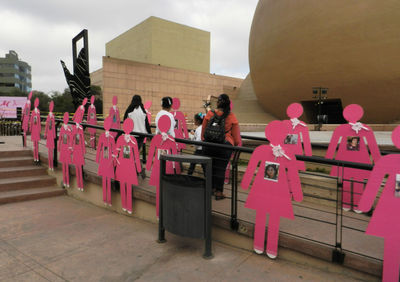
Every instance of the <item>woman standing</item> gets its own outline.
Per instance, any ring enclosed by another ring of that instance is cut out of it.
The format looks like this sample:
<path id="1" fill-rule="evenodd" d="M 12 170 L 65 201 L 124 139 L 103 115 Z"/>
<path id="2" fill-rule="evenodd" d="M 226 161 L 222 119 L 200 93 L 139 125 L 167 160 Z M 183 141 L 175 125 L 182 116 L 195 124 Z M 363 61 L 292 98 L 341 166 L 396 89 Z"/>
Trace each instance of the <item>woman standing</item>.
<path id="1" fill-rule="evenodd" d="M 134 95 L 132 98 L 131 103 L 125 112 L 124 116 L 124 120 L 129 117 L 133 122 L 134 126 L 134 130 L 135 132 L 146 133 L 151 134 L 151 130 L 149 122 L 147 118 L 146 110 L 145 109 L 140 95 Z M 144 140 L 144 136 L 135 136 L 138 144 L 138 149 L 140 150 L 142 146 Z"/>
<path id="2" fill-rule="evenodd" d="M 168 97 L 163 97 L 161 101 L 162 110 L 158 112 L 155 119 L 156 127 L 156 134 L 160 134 L 161 132 L 158 126 L 158 122 L 161 116 L 166 115 L 171 119 L 170 127 L 166 133 L 174 138 L 175 138 L 175 130 L 174 132 L 176 122 L 175 121 L 174 116 L 170 113 L 173 102 L 172 98 L 167 96 Z"/>
<path id="3" fill-rule="evenodd" d="M 207 127 L 214 123 L 214 114 L 221 118 L 224 122 L 225 139 L 221 144 L 232 146 L 237 146 L 241 141 L 238 121 L 235 115 L 230 110 L 231 103 L 228 94 L 222 94 L 218 96 L 217 109 L 208 112 L 203 121 L 202 128 L 202 141 L 211 142 L 205 138 L 205 134 L 207 131 Z M 213 190 L 215 194 L 215 199 L 220 200 L 224 199 L 223 189 L 225 172 L 226 167 L 233 150 L 228 149 L 216 148 L 208 146 L 204 146 L 203 150 L 204 154 L 213 158 L 213 169 L 212 176 Z"/>

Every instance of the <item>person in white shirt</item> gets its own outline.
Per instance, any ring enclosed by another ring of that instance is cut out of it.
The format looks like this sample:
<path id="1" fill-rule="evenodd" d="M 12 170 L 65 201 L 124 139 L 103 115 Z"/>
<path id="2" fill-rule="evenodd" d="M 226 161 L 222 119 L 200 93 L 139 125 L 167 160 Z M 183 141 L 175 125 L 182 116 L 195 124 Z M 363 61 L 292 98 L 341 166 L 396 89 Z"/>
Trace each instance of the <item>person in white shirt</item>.
<path id="1" fill-rule="evenodd" d="M 133 131 L 135 132 L 146 133 L 151 134 L 151 130 L 149 122 L 147 118 L 146 112 L 142 103 L 142 100 L 140 95 L 134 95 L 132 98 L 131 104 L 130 104 L 125 112 L 124 117 L 124 121 L 127 117 L 132 119 L 134 123 L 134 127 Z M 143 142 L 145 137 L 143 136 L 135 136 L 136 139 L 138 143 L 138 149 L 140 150 L 143 144 Z"/>
<path id="2" fill-rule="evenodd" d="M 193 135 L 192 133 L 190 139 L 196 141 L 202 141 L 201 138 L 202 131 L 203 115 L 202 113 L 199 113 L 194 116 L 194 122 L 197 127 Z M 196 145 L 196 149 L 194 153 L 194 155 L 203 155 L 203 153 L 202 146 Z M 189 168 L 188 171 L 188 175 L 192 175 L 196 165 L 195 163 L 191 163 Z M 205 164 L 202 164 L 203 172 L 204 174 L 205 172 Z"/>
<path id="3" fill-rule="evenodd" d="M 170 112 L 172 105 L 172 98 L 170 97 L 163 97 L 161 102 L 162 110 L 158 112 L 155 119 L 156 127 L 156 134 L 160 134 L 161 133 L 158 128 L 158 121 L 161 116 L 166 115 L 170 117 L 171 122 L 171 126 L 170 128 L 167 132 L 168 135 L 170 135 L 175 138 L 175 134 L 174 130 L 175 126 L 175 121 L 174 117 Z"/>

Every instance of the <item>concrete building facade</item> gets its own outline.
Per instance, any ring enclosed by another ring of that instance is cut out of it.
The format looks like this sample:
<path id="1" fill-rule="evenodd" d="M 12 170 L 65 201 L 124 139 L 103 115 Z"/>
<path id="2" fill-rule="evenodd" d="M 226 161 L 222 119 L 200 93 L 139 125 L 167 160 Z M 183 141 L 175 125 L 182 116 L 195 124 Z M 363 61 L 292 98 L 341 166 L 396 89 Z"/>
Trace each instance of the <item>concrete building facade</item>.
<path id="1" fill-rule="evenodd" d="M 31 66 L 27 63 L 19 60 L 18 55 L 15 51 L 11 50 L 6 54 L 4 58 L 0 58 L 0 92 L 7 93 L 11 92 L 14 89 L 18 89 L 22 91 L 27 92 L 31 91 L 32 87 L 31 76 Z"/>
<path id="2" fill-rule="evenodd" d="M 132 28 L 106 43 L 106 56 L 121 59 L 146 63 L 182 69 L 208 73 L 210 72 L 210 33 L 202 30 L 180 24 L 155 17 L 149 17 L 149 18 Z"/>

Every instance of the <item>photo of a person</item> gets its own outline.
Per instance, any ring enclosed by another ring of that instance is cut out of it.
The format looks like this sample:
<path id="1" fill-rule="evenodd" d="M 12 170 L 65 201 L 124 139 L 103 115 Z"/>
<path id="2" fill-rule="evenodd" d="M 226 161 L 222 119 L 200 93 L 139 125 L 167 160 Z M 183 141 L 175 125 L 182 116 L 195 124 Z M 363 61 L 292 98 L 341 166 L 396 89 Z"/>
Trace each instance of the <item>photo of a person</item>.
<path id="1" fill-rule="evenodd" d="M 347 144 L 346 149 L 350 151 L 359 151 L 360 149 L 359 147 L 360 137 L 356 136 L 348 136 L 347 139 Z"/>
<path id="2" fill-rule="evenodd" d="M 130 158 L 130 147 L 128 146 L 123 146 L 123 158 L 128 159 Z"/>
<path id="3" fill-rule="evenodd" d="M 75 136 L 75 145 L 79 145 L 80 143 L 80 136 L 81 135 L 77 134 Z"/>
<path id="4" fill-rule="evenodd" d="M 396 178 L 395 191 L 395 196 L 396 198 L 400 198 L 400 174 L 396 174 Z"/>
<path id="5" fill-rule="evenodd" d="M 277 182 L 278 181 L 279 171 L 279 163 L 266 162 L 265 165 L 264 179 Z"/>
<path id="6" fill-rule="evenodd" d="M 284 142 L 284 144 L 297 144 L 298 142 L 298 134 L 288 134 L 285 139 Z"/>
<path id="7" fill-rule="evenodd" d="M 63 144 L 68 144 L 68 138 L 67 134 L 64 134 L 63 137 Z"/>
<path id="8" fill-rule="evenodd" d="M 158 149 L 158 159 L 160 159 L 160 156 L 166 154 L 168 154 L 168 150 L 166 149 Z"/>
<path id="9" fill-rule="evenodd" d="M 175 119 L 175 125 L 174 129 L 178 129 L 179 121 L 180 120 Z"/>
<path id="10" fill-rule="evenodd" d="M 34 123 L 36 126 L 37 122 L 37 116 L 34 116 Z"/>
<path id="11" fill-rule="evenodd" d="M 52 120 L 49 120 L 49 130 L 53 129 L 52 128 Z"/>

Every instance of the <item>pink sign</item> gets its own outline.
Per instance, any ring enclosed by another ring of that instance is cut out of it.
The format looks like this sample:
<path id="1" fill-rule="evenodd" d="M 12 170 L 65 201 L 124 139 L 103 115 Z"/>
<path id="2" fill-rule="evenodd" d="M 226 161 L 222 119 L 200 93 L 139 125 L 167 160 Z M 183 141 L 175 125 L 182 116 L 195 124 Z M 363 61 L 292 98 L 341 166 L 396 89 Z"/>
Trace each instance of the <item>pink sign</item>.
<path id="1" fill-rule="evenodd" d="M 26 97 L 16 97 L 0 96 L 0 118 L 17 118 L 16 109 L 19 108 L 23 109 L 27 101 Z"/>

